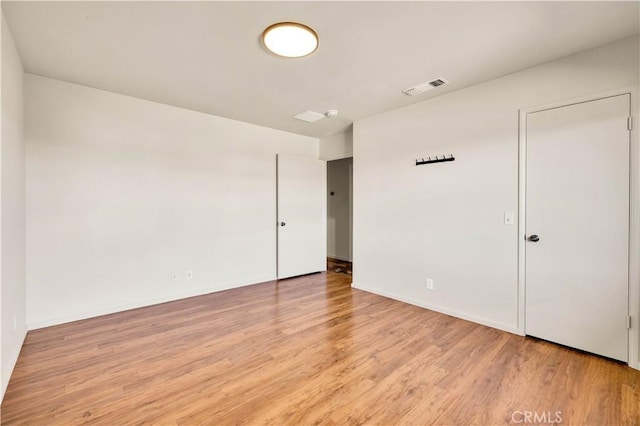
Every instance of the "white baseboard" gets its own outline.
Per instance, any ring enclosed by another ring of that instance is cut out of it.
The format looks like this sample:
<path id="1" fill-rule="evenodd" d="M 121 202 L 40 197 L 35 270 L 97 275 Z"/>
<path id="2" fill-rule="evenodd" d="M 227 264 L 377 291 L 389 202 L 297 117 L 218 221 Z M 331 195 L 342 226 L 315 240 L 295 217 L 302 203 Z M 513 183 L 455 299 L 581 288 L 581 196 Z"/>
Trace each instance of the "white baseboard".
<path id="1" fill-rule="evenodd" d="M 524 334 L 516 327 L 506 324 L 496 322 L 460 312 L 439 306 L 425 303 L 424 302 L 402 296 L 382 290 L 359 285 L 355 283 L 352 283 L 352 287 L 357 289 L 389 298 L 413 305 L 458 318 L 493 328 L 514 334 L 524 336 Z"/>
<path id="2" fill-rule="evenodd" d="M 191 292 L 183 293 L 145 300 L 121 305 L 106 307 L 102 309 L 73 314 L 68 316 L 60 317 L 48 320 L 42 321 L 31 322 L 27 324 L 28 331 L 62 324 L 116 313 L 139 308 L 151 306 L 183 299 L 223 291 L 272 281 L 277 279 L 274 277 L 272 280 L 262 281 L 255 283 L 249 283 L 237 285 L 232 285 L 214 288 L 195 290 Z"/>

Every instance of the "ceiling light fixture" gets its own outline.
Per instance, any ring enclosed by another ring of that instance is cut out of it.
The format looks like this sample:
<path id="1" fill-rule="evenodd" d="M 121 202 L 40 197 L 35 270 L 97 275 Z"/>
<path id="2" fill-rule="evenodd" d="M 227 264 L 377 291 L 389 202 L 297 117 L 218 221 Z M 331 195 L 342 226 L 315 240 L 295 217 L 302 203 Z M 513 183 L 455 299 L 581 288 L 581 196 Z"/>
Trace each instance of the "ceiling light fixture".
<path id="1" fill-rule="evenodd" d="M 281 22 L 272 25 L 265 29 L 262 36 L 263 43 L 272 52 L 280 56 L 293 58 L 306 56 L 312 54 L 317 48 L 319 43 L 317 34 L 314 30 L 307 26 L 299 23 L 289 22 Z"/>

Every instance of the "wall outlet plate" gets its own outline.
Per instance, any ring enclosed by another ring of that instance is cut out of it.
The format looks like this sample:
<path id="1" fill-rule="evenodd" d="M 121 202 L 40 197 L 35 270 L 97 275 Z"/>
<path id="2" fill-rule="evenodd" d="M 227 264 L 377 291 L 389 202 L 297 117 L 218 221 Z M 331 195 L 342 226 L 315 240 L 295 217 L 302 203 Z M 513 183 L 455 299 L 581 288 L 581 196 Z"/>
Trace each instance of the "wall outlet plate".
<path id="1" fill-rule="evenodd" d="M 433 279 L 427 279 L 427 289 L 432 290 L 433 290 Z"/>
<path id="2" fill-rule="evenodd" d="M 189 269 L 186 273 L 186 279 L 189 280 L 193 278 L 193 272 L 190 270 Z"/>
<path id="3" fill-rule="evenodd" d="M 513 212 L 505 212 L 504 215 L 504 224 L 507 225 L 514 225 L 515 221 L 515 216 Z"/>

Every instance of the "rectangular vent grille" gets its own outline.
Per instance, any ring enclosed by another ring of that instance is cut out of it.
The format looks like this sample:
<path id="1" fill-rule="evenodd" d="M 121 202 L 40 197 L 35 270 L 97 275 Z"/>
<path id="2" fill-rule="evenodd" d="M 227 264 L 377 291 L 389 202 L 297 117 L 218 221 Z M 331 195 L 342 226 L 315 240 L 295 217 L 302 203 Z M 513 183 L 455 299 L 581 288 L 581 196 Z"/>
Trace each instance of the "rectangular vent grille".
<path id="1" fill-rule="evenodd" d="M 427 91 L 444 85 L 449 82 L 443 78 L 438 78 L 431 81 L 419 84 L 415 86 L 406 89 L 402 91 L 405 95 L 414 96 Z"/>
<path id="2" fill-rule="evenodd" d="M 418 94 L 422 93 L 422 91 L 415 87 L 412 87 L 401 91 L 407 95 L 412 96 L 418 95 Z"/>
<path id="3" fill-rule="evenodd" d="M 439 78 L 439 79 L 434 80 L 428 83 L 433 87 L 438 87 L 446 84 L 447 82 L 444 80 Z"/>

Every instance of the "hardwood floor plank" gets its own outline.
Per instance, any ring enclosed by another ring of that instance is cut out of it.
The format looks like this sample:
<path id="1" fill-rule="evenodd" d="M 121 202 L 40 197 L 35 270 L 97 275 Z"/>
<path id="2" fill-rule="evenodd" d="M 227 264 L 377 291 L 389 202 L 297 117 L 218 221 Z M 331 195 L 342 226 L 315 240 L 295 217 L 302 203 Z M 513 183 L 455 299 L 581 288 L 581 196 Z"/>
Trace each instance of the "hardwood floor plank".
<path id="1" fill-rule="evenodd" d="M 2 425 L 112 425 L 151 424 L 166 425 L 401 424 L 453 424 L 466 425 L 515 424 L 524 410 L 546 418 L 560 411 L 563 424 L 588 425 L 640 425 L 640 373 L 620 363 L 536 339 L 518 336 L 350 288 L 350 275 L 328 272 L 229 290 L 29 332 L 2 404 Z"/>

